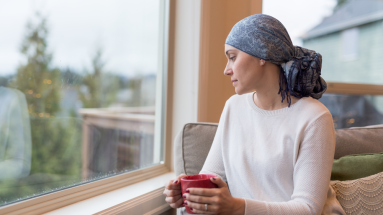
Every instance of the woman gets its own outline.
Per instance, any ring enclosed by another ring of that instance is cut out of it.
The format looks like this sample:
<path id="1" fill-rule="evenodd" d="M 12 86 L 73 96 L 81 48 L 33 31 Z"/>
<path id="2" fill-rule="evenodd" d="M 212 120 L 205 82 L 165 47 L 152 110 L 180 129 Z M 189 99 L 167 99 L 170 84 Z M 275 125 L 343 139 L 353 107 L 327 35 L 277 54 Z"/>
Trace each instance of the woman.
<path id="1" fill-rule="evenodd" d="M 167 184 L 164 192 L 167 202 L 174 208 L 186 205 L 193 209 L 194 213 L 203 214 L 345 214 L 329 184 L 335 145 L 334 129 L 331 115 L 325 106 L 318 101 L 326 89 L 326 82 L 320 77 L 321 69 L 321 54 L 299 47 L 294 47 L 286 30 L 280 22 L 271 16 L 259 14 L 244 18 L 234 26 L 226 40 L 225 53 L 228 60 L 224 74 L 230 77 L 237 94 L 233 96 L 226 102 L 212 146 L 201 172 L 219 175 L 211 180 L 220 188 L 211 189 L 190 188 L 188 193 L 182 197 L 179 182 L 182 175 Z"/>

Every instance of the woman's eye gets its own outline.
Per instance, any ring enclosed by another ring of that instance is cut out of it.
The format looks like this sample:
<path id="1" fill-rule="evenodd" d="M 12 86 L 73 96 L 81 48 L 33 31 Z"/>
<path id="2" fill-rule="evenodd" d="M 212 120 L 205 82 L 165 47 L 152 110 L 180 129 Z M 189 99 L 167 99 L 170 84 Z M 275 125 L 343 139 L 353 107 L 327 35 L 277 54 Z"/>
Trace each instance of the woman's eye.
<path id="1" fill-rule="evenodd" d="M 235 56 L 231 57 L 229 59 L 233 61 L 235 60 Z"/>

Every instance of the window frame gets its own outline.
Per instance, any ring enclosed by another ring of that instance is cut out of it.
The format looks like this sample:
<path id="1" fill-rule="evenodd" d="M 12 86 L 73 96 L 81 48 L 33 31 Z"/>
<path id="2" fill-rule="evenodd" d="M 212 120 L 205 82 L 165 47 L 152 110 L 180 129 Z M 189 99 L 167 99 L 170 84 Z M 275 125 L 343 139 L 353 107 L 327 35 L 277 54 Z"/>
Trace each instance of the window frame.
<path id="1" fill-rule="evenodd" d="M 345 61 L 353 61 L 358 59 L 359 51 L 359 38 L 360 32 L 359 27 L 354 27 L 341 31 L 341 44 L 342 44 L 340 49 L 341 53 L 340 55 L 342 60 Z M 350 51 L 352 52 L 347 52 Z"/>
<path id="2" fill-rule="evenodd" d="M 28 198 L 22 201 L 0 206 L 0 214 L 40 214 L 48 212 L 107 192 L 155 177 L 172 171 L 171 157 L 172 153 L 172 135 L 168 135 L 170 130 L 172 130 L 171 125 L 167 119 L 172 115 L 166 108 L 172 102 L 168 94 L 171 93 L 168 89 L 167 83 L 169 78 L 171 78 L 171 74 L 168 74 L 168 61 L 171 60 L 168 53 L 170 25 L 170 0 L 160 0 L 159 35 L 159 46 L 158 57 L 159 61 L 157 77 L 157 85 L 156 96 L 159 96 L 156 103 L 156 112 L 161 114 L 156 114 L 155 128 L 155 132 L 160 132 L 161 135 L 154 140 L 162 142 L 161 155 L 162 161 L 160 164 L 126 173 L 120 174 L 114 176 L 67 188 L 63 190 L 53 192 L 32 198 Z"/>
<path id="3" fill-rule="evenodd" d="M 346 82 L 345 83 L 337 82 L 327 82 L 327 86 L 328 86 L 326 93 L 339 94 L 363 95 L 383 95 L 383 85 L 365 84 L 350 83 Z"/>

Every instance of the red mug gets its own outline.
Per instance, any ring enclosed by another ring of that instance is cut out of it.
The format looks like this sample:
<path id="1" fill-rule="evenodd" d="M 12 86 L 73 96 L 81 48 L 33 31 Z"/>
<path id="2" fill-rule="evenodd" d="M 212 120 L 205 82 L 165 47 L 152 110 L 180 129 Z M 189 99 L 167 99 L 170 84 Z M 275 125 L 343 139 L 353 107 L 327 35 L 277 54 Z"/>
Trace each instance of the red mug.
<path id="1" fill-rule="evenodd" d="M 186 189 L 191 188 L 218 188 L 218 186 L 212 182 L 211 182 L 210 178 L 215 177 L 217 177 L 217 175 L 211 174 L 197 174 L 199 175 L 194 175 L 186 176 L 180 179 L 181 184 L 182 196 L 185 192 L 186 194 Z M 196 214 L 192 212 L 188 206 L 185 206 L 187 212 L 191 214 Z"/>

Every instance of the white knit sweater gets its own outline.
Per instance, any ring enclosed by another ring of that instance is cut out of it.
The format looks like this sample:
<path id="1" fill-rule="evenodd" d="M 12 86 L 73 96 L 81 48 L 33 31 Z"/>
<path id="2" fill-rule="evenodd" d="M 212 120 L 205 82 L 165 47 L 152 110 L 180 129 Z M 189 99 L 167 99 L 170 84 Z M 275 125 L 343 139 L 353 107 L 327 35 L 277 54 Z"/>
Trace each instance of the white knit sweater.
<path id="1" fill-rule="evenodd" d="M 234 95 L 225 104 L 211 149 L 203 167 L 200 173 L 213 173 L 218 175 L 227 182 L 232 196 L 245 199 L 245 215 L 272 214 L 291 214 L 295 215 L 304 214 L 345 214 L 336 198 L 334 192 L 329 185 L 335 146 L 335 139 L 334 128 L 331 115 L 326 107 L 318 101 L 310 97 L 302 98 L 288 108 L 270 111 L 261 109 L 253 103 L 252 93 L 241 95 Z"/>

